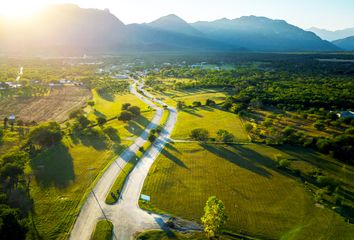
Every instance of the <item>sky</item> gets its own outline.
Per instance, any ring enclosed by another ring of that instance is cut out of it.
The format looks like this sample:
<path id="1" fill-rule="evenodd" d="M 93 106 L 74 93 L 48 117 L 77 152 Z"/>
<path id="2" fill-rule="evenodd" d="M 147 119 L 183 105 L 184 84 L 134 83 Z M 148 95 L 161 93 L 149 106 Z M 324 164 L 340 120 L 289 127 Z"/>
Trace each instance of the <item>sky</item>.
<path id="1" fill-rule="evenodd" d="M 231 19 L 250 15 L 263 16 L 275 19 L 282 19 L 290 23 L 305 29 L 312 27 L 317 27 L 331 30 L 335 30 L 354 27 L 354 0 L 0 0 L 0 16 L 9 16 L 13 18 L 23 17 L 31 14 L 49 4 L 72 3 L 84 8 L 94 8 L 103 9 L 107 8 L 125 24 L 136 23 L 150 22 L 158 18 L 172 13 L 177 15 L 188 22 L 195 22 L 200 20 L 207 21 L 219 19 L 225 17 Z"/>

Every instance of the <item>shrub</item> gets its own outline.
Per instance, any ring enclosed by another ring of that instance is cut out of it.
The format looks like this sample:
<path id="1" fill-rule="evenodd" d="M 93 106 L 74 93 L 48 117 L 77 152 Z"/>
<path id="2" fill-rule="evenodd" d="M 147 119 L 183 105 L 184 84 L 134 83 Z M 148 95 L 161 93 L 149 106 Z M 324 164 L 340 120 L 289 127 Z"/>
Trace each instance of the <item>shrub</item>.
<path id="1" fill-rule="evenodd" d="M 313 126 L 318 130 L 321 131 L 325 130 L 325 124 L 323 123 L 324 122 L 319 120 L 315 122 Z"/>
<path id="2" fill-rule="evenodd" d="M 217 131 L 217 134 L 220 141 L 225 142 L 234 142 L 235 140 L 235 139 L 234 135 L 225 130 L 220 129 L 220 130 Z"/>
<path id="3" fill-rule="evenodd" d="M 245 130 L 248 132 L 252 131 L 253 127 L 253 125 L 249 123 L 246 123 L 245 126 Z"/>
<path id="4" fill-rule="evenodd" d="M 104 117 L 98 117 L 97 119 L 97 123 L 102 126 L 103 125 L 107 122 L 106 118 Z"/>

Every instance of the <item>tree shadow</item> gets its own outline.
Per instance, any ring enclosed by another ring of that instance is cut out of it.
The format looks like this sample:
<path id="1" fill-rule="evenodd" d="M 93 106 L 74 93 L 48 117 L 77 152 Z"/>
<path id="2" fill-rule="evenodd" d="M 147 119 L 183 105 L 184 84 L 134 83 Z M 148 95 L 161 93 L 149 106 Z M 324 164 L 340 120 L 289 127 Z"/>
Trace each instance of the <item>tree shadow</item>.
<path id="1" fill-rule="evenodd" d="M 144 128 L 151 122 L 142 115 L 139 115 L 139 116 L 133 119 L 132 121 L 133 121 L 138 124 Z"/>
<path id="2" fill-rule="evenodd" d="M 198 117 L 202 118 L 204 116 L 195 112 L 197 111 L 195 109 L 187 108 L 183 108 L 182 111 L 192 115 Z"/>
<path id="3" fill-rule="evenodd" d="M 107 149 L 108 145 L 107 143 L 107 139 L 104 138 L 104 136 L 92 136 L 80 135 L 79 137 L 82 144 L 86 146 L 92 147 L 98 151 Z"/>
<path id="4" fill-rule="evenodd" d="M 41 153 L 36 157 L 30 161 L 30 165 L 32 169 L 35 176 L 36 180 L 41 187 L 46 187 L 53 186 L 61 188 L 65 188 L 66 187 L 75 180 L 75 176 L 72 157 L 69 152 L 66 146 L 62 143 L 58 143 L 47 150 Z"/>
<path id="5" fill-rule="evenodd" d="M 127 125 L 124 126 L 125 129 L 130 133 L 136 136 L 139 136 L 142 132 L 144 129 L 138 124 L 134 121 L 129 121 Z"/>
<path id="6" fill-rule="evenodd" d="M 248 151 L 248 149 L 243 149 L 240 147 L 235 147 L 237 151 L 238 152 L 234 152 L 228 149 L 221 145 L 219 145 L 201 144 L 202 147 L 208 151 L 226 160 L 235 164 L 240 167 L 248 170 L 259 175 L 264 177 L 269 178 L 273 175 L 272 174 L 262 167 L 257 166 L 257 163 L 261 163 L 259 161 L 264 162 L 262 163 L 267 162 L 267 161 L 263 156 L 253 152 L 254 151 Z M 269 159 L 268 161 L 272 162 L 274 162 L 273 161 Z M 257 158 L 262 159 L 260 160 L 256 160 Z M 270 163 L 265 164 L 268 166 L 269 164 Z"/>
<path id="7" fill-rule="evenodd" d="M 164 156 L 172 161 L 178 165 L 184 168 L 189 169 L 184 163 L 184 162 L 179 159 L 179 158 L 172 154 L 167 150 L 166 149 L 165 147 L 163 150 L 162 148 L 161 154 L 165 155 Z"/>
<path id="8" fill-rule="evenodd" d="M 199 107 L 202 109 L 206 111 L 213 112 L 215 111 L 214 108 L 213 108 L 209 106 L 202 106 L 204 107 Z"/>
<path id="9" fill-rule="evenodd" d="M 100 117 L 106 118 L 106 115 L 96 109 L 94 109 L 94 114 L 97 118 Z"/>
<path id="10" fill-rule="evenodd" d="M 170 143 L 166 143 L 165 146 L 165 147 L 175 152 L 180 153 L 180 151 L 176 148 L 174 147 L 174 143 L 172 142 L 168 142 Z"/>
<path id="11" fill-rule="evenodd" d="M 108 101 L 112 102 L 116 99 L 115 98 L 114 94 L 108 93 L 105 91 L 102 90 L 100 91 L 101 90 L 97 91 L 100 97 L 105 100 Z"/>

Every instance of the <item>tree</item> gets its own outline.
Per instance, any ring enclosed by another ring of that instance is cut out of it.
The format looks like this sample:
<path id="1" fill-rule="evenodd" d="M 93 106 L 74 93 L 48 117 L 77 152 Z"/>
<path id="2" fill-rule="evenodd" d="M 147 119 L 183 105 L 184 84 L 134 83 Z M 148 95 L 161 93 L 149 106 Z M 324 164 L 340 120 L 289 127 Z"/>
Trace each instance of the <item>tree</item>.
<path id="1" fill-rule="evenodd" d="M 84 129 L 88 127 L 91 123 L 89 119 L 85 116 L 84 115 L 80 115 L 77 117 L 77 121 L 80 125 L 82 130 L 83 129 Z"/>
<path id="2" fill-rule="evenodd" d="M 129 103 L 125 103 L 123 104 L 121 109 L 124 110 L 128 110 L 128 108 L 132 105 Z"/>
<path id="3" fill-rule="evenodd" d="M 8 118 L 6 116 L 3 121 L 4 121 L 4 127 L 6 130 L 8 122 Z"/>
<path id="4" fill-rule="evenodd" d="M 207 200 L 204 210 L 204 215 L 201 219 L 202 222 L 204 226 L 204 231 L 206 234 L 208 238 L 212 238 L 216 236 L 222 228 L 225 223 L 227 219 L 227 217 L 225 213 L 225 207 L 222 201 L 217 198 L 218 197 L 212 196 Z"/>
<path id="5" fill-rule="evenodd" d="M 123 110 L 125 111 L 122 111 L 118 117 L 118 120 L 126 122 L 131 120 L 133 117 L 132 113 L 129 111 Z"/>
<path id="6" fill-rule="evenodd" d="M 128 111 L 132 113 L 133 115 L 138 116 L 139 116 L 141 112 L 139 107 L 135 106 L 129 106 L 127 110 Z"/>
<path id="7" fill-rule="evenodd" d="M 88 100 L 90 101 L 87 101 L 87 105 L 91 106 L 92 108 L 95 104 L 96 103 L 92 100 Z"/>
<path id="8" fill-rule="evenodd" d="M 63 135 L 59 124 L 55 122 L 48 122 L 50 123 L 40 125 L 36 127 L 30 132 L 28 142 L 34 144 L 40 145 L 42 147 L 48 147 L 53 145 L 56 143 L 61 141 Z"/>
<path id="9" fill-rule="evenodd" d="M 253 127 L 253 125 L 249 123 L 246 123 L 245 126 L 245 130 L 248 132 L 252 131 Z"/>
<path id="10" fill-rule="evenodd" d="M 101 126 L 105 124 L 107 121 L 105 117 L 98 117 L 97 119 L 97 123 Z"/>
<path id="11" fill-rule="evenodd" d="M 218 138 L 221 142 L 234 142 L 235 140 L 235 139 L 234 135 L 225 130 L 221 129 L 220 128 L 217 132 Z"/>
<path id="12" fill-rule="evenodd" d="M 191 131 L 191 133 L 190 137 L 196 140 L 201 141 L 206 141 L 209 137 L 209 133 L 206 129 L 202 128 L 196 128 Z"/>
<path id="13" fill-rule="evenodd" d="M 195 101 L 191 104 L 193 104 L 193 107 L 201 107 L 202 105 L 200 101 Z"/>
<path id="14" fill-rule="evenodd" d="M 1 204 L 0 207 L 0 239 L 25 239 L 25 237 L 27 230 L 24 223 L 22 222 L 20 218 L 20 214 L 19 210 L 13 209 L 7 206 L 8 205 Z"/>
<path id="15" fill-rule="evenodd" d="M 324 125 L 323 121 L 316 121 L 313 126 L 318 130 L 322 131 L 325 130 L 325 123 Z"/>
<path id="16" fill-rule="evenodd" d="M 181 109 L 185 107 L 185 103 L 182 101 L 178 101 L 177 104 L 177 109 Z"/>
<path id="17" fill-rule="evenodd" d="M 157 138 L 157 136 L 153 133 L 151 131 L 148 137 L 148 139 L 150 142 L 154 142 Z"/>
<path id="18" fill-rule="evenodd" d="M 212 99 L 207 99 L 206 102 L 206 106 L 212 106 L 216 105 L 215 101 L 211 100 Z"/>

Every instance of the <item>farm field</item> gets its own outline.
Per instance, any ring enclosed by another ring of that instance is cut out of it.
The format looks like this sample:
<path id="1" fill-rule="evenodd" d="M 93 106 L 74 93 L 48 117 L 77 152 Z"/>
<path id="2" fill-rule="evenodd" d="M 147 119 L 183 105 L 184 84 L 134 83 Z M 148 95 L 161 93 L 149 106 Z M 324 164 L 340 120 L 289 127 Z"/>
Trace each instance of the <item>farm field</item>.
<path id="1" fill-rule="evenodd" d="M 217 109 L 219 108 L 210 107 L 204 106 L 206 107 L 190 108 L 185 108 L 179 111 L 177 123 L 175 129 L 172 134 L 172 139 L 188 139 L 191 131 L 196 128 L 204 128 L 208 130 L 210 134 L 210 137 L 217 137 L 216 133 L 219 129 L 223 129 L 228 131 L 234 135 L 237 141 L 249 141 L 248 136 L 244 128 L 241 120 L 239 116 L 235 114 L 228 112 Z"/>
<path id="2" fill-rule="evenodd" d="M 290 159 L 298 159 L 301 154 L 301 161 L 313 166 L 320 166 L 339 178 L 344 174 L 353 176 L 354 171 L 352 167 L 344 169 L 331 159 L 326 156 L 304 149 L 293 148 L 277 149 L 269 146 L 252 144 L 248 145 L 229 146 L 213 145 L 200 145 L 196 143 L 177 143 L 167 145 L 152 167 L 143 189 L 142 193 L 151 196 L 151 201 L 149 205 L 141 204 L 141 206 L 150 209 L 165 212 L 191 220 L 200 221 L 205 203 L 209 196 L 215 195 L 225 203 L 226 213 L 229 217 L 226 228 L 234 232 L 267 239 L 354 239 L 354 229 L 352 225 L 346 223 L 340 215 L 320 205 L 316 205 L 311 192 L 299 181 L 291 175 L 276 168 L 273 159 L 275 154 L 280 154 Z M 314 156 L 318 162 L 311 163 Z M 351 181 L 347 179 L 347 184 Z"/>
<path id="3" fill-rule="evenodd" d="M 32 97 L 27 98 L 23 97 L 0 100 L 0 110 L 1 108 L 0 117 L 3 118 L 11 114 L 15 114 L 17 118 L 27 122 L 34 121 L 39 122 L 53 120 L 53 121 L 62 122 L 66 120 L 70 112 L 85 105 L 86 101 L 92 96 L 89 89 L 83 87 L 69 86 L 58 87 L 51 90 L 48 96 Z"/>

